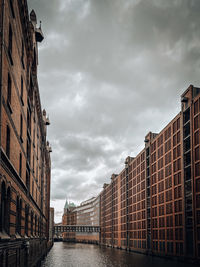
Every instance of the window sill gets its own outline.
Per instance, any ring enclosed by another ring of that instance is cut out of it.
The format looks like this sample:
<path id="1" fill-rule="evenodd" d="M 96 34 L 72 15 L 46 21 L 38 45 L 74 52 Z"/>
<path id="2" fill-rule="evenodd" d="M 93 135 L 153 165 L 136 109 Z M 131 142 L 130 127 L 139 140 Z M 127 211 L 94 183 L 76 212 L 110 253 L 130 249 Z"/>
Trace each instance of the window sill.
<path id="1" fill-rule="evenodd" d="M 0 232 L 0 240 L 10 240 L 10 236 L 3 230 L 4 231 Z"/>
<path id="2" fill-rule="evenodd" d="M 18 233 L 17 232 L 15 236 L 16 238 L 17 239 L 21 239 L 23 237 Z"/>

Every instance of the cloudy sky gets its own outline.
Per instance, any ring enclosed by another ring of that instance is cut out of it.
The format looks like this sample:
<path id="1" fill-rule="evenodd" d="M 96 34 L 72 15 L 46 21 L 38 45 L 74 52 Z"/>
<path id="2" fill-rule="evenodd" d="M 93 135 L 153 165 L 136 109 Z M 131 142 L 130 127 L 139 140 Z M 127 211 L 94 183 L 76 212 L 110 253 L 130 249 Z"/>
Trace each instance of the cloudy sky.
<path id="1" fill-rule="evenodd" d="M 39 69 L 38 74 L 42 105 L 46 109 L 51 121 L 48 131 L 48 138 L 53 149 L 52 158 L 52 177 L 51 194 L 52 204 L 55 208 L 56 222 L 60 221 L 66 197 L 77 204 L 95 195 L 101 191 L 104 182 L 109 182 L 112 173 L 117 173 L 124 167 L 124 160 L 128 155 L 134 156 L 144 147 L 144 137 L 149 131 L 158 132 L 180 111 L 180 95 L 191 84 L 200 87 L 200 0 L 65 0 L 29 0 L 29 10 L 33 9 L 37 12 L 38 24 L 41 19 L 45 39 L 39 47 Z"/>

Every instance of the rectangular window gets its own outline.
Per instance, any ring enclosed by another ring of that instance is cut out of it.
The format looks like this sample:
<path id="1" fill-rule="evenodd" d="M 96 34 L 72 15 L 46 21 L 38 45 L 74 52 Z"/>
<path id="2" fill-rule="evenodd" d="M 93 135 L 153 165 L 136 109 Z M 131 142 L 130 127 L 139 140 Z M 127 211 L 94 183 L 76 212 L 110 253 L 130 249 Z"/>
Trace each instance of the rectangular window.
<path id="1" fill-rule="evenodd" d="M 22 48 L 21 61 L 23 68 L 25 68 L 24 63 L 24 43 L 22 39 Z"/>
<path id="2" fill-rule="evenodd" d="M 173 124 L 173 133 L 175 133 L 177 129 L 177 124 L 176 120 Z"/>
<path id="3" fill-rule="evenodd" d="M 200 155 L 199 146 L 195 149 L 195 161 L 199 160 L 200 159 Z"/>
<path id="4" fill-rule="evenodd" d="M 194 114 L 195 116 L 198 112 L 198 99 L 194 104 Z"/>
<path id="5" fill-rule="evenodd" d="M 182 214 L 177 214 L 179 215 L 175 215 L 175 226 L 182 226 L 183 222 L 182 221 Z"/>
<path id="6" fill-rule="evenodd" d="M 181 183 L 181 173 L 180 172 L 174 175 L 174 185 L 182 184 Z"/>
<path id="7" fill-rule="evenodd" d="M 184 124 L 188 122 L 190 119 L 190 108 L 189 108 L 184 112 L 183 116 L 183 120 Z"/>
<path id="8" fill-rule="evenodd" d="M 174 204 L 175 212 L 179 212 L 182 211 L 182 200 L 177 200 L 179 201 L 175 201 Z"/>
<path id="9" fill-rule="evenodd" d="M 195 145 L 198 145 L 200 141 L 199 138 L 199 129 L 196 133 L 195 131 L 194 137 L 194 141 Z"/>
<path id="10" fill-rule="evenodd" d="M 35 171 L 35 160 L 33 155 L 33 174 Z"/>
<path id="11" fill-rule="evenodd" d="M 165 217 L 168 219 L 166 221 L 167 227 L 172 227 L 173 225 L 173 216 L 169 216 Z"/>
<path id="12" fill-rule="evenodd" d="M 35 129 L 34 127 L 33 136 L 33 144 L 35 148 Z"/>
<path id="13" fill-rule="evenodd" d="M 31 143 L 29 138 L 27 138 L 27 159 L 30 165 L 30 159 L 31 161 L 30 157 L 31 153 Z"/>
<path id="14" fill-rule="evenodd" d="M 19 175 L 21 178 L 22 174 L 22 155 L 20 152 L 19 159 Z"/>
<path id="15" fill-rule="evenodd" d="M 181 149 L 179 144 L 177 147 L 177 156 L 178 158 L 181 154 Z"/>
<path id="16" fill-rule="evenodd" d="M 28 169 L 26 172 L 26 185 L 28 190 L 30 190 L 30 173 Z"/>
<path id="17" fill-rule="evenodd" d="M 9 159 L 10 157 L 10 129 L 8 125 L 7 127 L 6 142 L 6 154 Z"/>
<path id="18" fill-rule="evenodd" d="M 190 151 L 184 155 L 184 165 L 187 166 L 191 164 L 191 155 Z"/>
<path id="19" fill-rule="evenodd" d="M 21 113 L 20 118 L 20 137 L 22 144 L 23 142 L 23 118 Z"/>
<path id="20" fill-rule="evenodd" d="M 177 144 L 180 143 L 180 130 L 177 134 Z"/>
<path id="21" fill-rule="evenodd" d="M 188 138 L 184 140 L 184 152 L 188 151 L 189 150 L 191 145 L 190 142 L 190 137 L 188 137 Z"/>
<path id="22" fill-rule="evenodd" d="M 200 208 L 200 195 L 197 195 L 196 198 L 196 207 L 199 208 Z"/>
<path id="23" fill-rule="evenodd" d="M 196 116 L 194 119 L 194 130 L 198 129 L 199 127 L 199 116 Z"/>
<path id="24" fill-rule="evenodd" d="M 195 174 L 196 178 L 198 176 L 200 176 L 200 163 L 199 161 L 196 165 L 195 163 Z"/>
<path id="25" fill-rule="evenodd" d="M 34 181 L 32 181 L 32 197 L 34 193 Z"/>
<path id="26" fill-rule="evenodd" d="M 13 0 L 9 0 L 10 4 L 11 13 L 13 18 L 15 18 L 15 16 L 13 4 Z"/>
<path id="27" fill-rule="evenodd" d="M 27 109 L 27 126 L 31 134 L 31 110 L 29 106 Z"/>
<path id="28" fill-rule="evenodd" d="M 168 203 L 170 204 L 166 204 L 166 214 L 168 214 L 172 213 L 172 203 Z"/>
<path id="29" fill-rule="evenodd" d="M 199 192 L 200 192 L 200 179 L 197 179 L 196 182 L 196 191 Z"/>
<path id="30" fill-rule="evenodd" d="M 11 65 L 13 65 L 12 54 L 13 39 L 13 34 L 11 25 L 9 25 L 9 33 L 8 48 L 8 54 L 10 59 Z"/>
<path id="31" fill-rule="evenodd" d="M 177 130 L 181 129 L 180 128 L 180 118 L 178 118 L 177 121 Z"/>
<path id="32" fill-rule="evenodd" d="M 179 186 L 175 188 L 174 191 L 174 198 L 177 199 L 182 197 L 182 191 L 181 186 Z"/>
<path id="33" fill-rule="evenodd" d="M 23 82 L 23 78 L 21 75 L 21 97 L 20 95 L 22 104 L 24 107 L 23 97 L 24 87 Z"/>
<path id="34" fill-rule="evenodd" d="M 190 135 L 190 123 L 188 123 L 184 126 L 183 130 L 184 138 L 185 138 Z"/>
<path id="35" fill-rule="evenodd" d="M 11 102 L 12 88 L 12 84 L 10 74 L 8 73 L 7 88 L 7 104 L 11 112 Z"/>

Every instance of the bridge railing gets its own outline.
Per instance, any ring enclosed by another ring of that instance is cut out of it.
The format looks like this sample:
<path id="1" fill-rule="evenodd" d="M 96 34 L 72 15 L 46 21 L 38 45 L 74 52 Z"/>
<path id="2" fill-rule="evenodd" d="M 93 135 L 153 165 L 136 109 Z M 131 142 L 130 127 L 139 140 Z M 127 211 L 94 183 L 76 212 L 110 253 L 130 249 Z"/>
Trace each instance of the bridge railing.
<path id="1" fill-rule="evenodd" d="M 78 225 L 60 225 L 58 226 L 54 226 L 54 234 L 66 232 L 80 232 L 95 233 L 99 233 L 100 231 L 100 226 L 94 226 Z"/>

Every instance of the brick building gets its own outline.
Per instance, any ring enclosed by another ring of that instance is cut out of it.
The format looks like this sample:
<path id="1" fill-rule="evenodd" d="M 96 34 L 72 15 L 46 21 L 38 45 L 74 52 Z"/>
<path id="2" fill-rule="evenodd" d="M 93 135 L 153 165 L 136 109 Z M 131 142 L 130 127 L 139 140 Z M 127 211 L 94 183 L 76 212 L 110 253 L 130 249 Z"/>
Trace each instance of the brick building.
<path id="1" fill-rule="evenodd" d="M 50 213 L 49 217 L 50 215 L 49 220 L 49 241 L 53 243 L 54 241 L 54 208 L 51 207 L 50 209 Z"/>
<path id="2" fill-rule="evenodd" d="M 75 207 L 74 203 L 73 203 L 66 201 L 64 208 L 64 213 L 62 217 L 62 224 L 65 225 L 76 225 L 77 223 L 77 219 L 76 210 L 75 212 L 76 207 Z M 76 235 L 76 233 L 74 232 L 65 232 L 62 234 L 63 240 L 64 241 L 75 241 Z"/>
<path id="3" fill-rule="evenodd" d="M 62 225 L 69 225 L 90 226 L 99 226 L 99 214 L 100 196 L 98 196 L 87 200 L 81 203 L 80 206 L 74 207 L 76 206 L 72 203 L 66 201 L 64 209 L 64 213 L 62 219 Z M 63 241 L 85 242 L 86 243 L 98 243 L 99 241 L 99 233 L 95 232 L 64 232 L 63 235 Z"/>
<path id="4" fill-rule="evenodd" d="M 44 38 L 40 27 L 37 26 L 36 12 L 32 11 L 29 18 L 28 8 L 26 0 L 0 0 L 0 26 L 1 30 L 0 39 L 1 46 L 0 59 L 0 128 L 0 258 L 1 266 L 10 266 L 16 262 L 18 266 L 32 266 L 46 253 L 47 249 L 50 245 L 49 241 L 49 232 L 50 178 L 51 166 L 50 155 L 51 149 L 46 139 L 46 128 L 49 123 L 45 110 L 42 111 L 41 107 L 37 76 L 38 54 L 38 45 Z"/>
<path id="5" fill-rule="evenodd" d="M 184 93 L 181 97 L 181 112 L 158 134 L 150 132 L 146 135 L 144 149 L 134 158 L 128 157 L 125 162 L 125 166 L 119 175 L 112 175 L 110 184 L 104 184 L 103 190 L 100 195 L 100 222 L 101 230 L 100 243 L 106 245 L 147 253 L 151 253 L 157 255 L 162 255 L 186 257 L 200 260 L 200 88 L 196 88 L 191 85 Z"/>
<path id="6" fill-rule="evenodd" d="M 90 226 L 99 226 L 99 206 L 100 198 L 98 195 L 97 197 L 93 197 L 81 203 L 80 206 L 76 207 L 75 212 L 76 210 L 77 218 L 77 225 Z M 99 241 L 99 233 L 95 232 L 88 232 L 82 233 L 78 232 L 80 233 L 76 233 L 76 240 L 77 242 L 94 243 L 98 243 Z"/>

